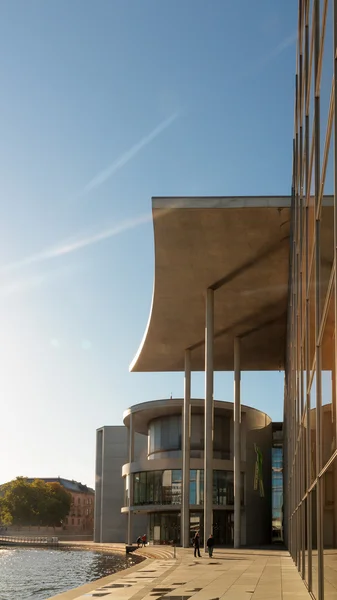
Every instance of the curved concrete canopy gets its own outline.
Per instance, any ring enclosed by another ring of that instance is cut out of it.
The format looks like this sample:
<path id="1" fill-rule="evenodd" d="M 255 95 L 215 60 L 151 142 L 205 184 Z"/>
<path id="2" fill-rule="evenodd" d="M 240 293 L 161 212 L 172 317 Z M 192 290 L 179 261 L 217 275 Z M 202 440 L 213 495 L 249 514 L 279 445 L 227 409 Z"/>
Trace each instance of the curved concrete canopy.
<path id="1" fill-rule="evenodd" d="M 212 287 L 215 291 L 215 315 L 214 370 L 233 370 L 233 344 L 235 336 L 241 336 L 241 370 L 283 370 L 285 352 L 289 261 L 290 197 L 207 198 L 152 198 L 155 250 L 155 279 L 152 306 L 148 326 L 137 354 L 130 367 L 131 372 L 184 371 L 184 350 L 190 347 L 192 370 L 204 370 L 205 300 L 206 289 Z"/>

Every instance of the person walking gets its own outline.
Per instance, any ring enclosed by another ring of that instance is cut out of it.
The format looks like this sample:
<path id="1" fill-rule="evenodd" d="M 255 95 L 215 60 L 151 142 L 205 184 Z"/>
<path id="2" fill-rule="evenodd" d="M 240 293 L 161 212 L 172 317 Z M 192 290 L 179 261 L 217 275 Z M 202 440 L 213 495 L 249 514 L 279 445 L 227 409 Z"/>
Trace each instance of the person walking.
<path id="1" fill-rule="evenodd" d="M 141 536 L 138 536 L 137 540 L 137 544 L 138 548 L 139 548 L 142 542 L 142 540 Z"/>
<path id="2" fill-rule="evenodd" d="M 143 534 L 142 539 L 142 546 L 145 547 L 147 542 L 147 538 L 146 534 Z"/>
<path id="3" fill-rule="evenodd" d="M 199 558 L 201 558 L 200 549 L 200 540 L 199 531 L 196 531 L 193 541 L 194 551 L 194 557 L 197 557 L 197 553 Z"/>
<path id="4" fill-rule="evenodd" d="M 209 557 L 212 558 L 214 546 L 214 538 L 212 534 L 210 534 L 209 538 L 207 540 L 207 546 L 209 554 Z"/>

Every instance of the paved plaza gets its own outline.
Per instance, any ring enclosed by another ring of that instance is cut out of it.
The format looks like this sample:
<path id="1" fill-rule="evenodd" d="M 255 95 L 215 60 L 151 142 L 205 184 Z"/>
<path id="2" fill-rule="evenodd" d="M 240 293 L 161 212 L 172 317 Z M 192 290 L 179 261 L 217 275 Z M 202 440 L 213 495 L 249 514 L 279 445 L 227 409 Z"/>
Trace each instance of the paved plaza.
<path id="1" fill-rule="evenodd" d="M 241 600 L 309 600 L 310 596 L 288 552 L 280 550 L 234 550 L 216 549 L 211 559 L 202 551 L 200 560 L 193 557 L 193 549 L 177 548 L 175 560 L 172 548 L 145 548 L 139 550 L 136 554 L 148 556 L 147 560 L 127 570 L 57 596 L 57 600 L 84 600 L 103 597 L 107 600 Z"/>

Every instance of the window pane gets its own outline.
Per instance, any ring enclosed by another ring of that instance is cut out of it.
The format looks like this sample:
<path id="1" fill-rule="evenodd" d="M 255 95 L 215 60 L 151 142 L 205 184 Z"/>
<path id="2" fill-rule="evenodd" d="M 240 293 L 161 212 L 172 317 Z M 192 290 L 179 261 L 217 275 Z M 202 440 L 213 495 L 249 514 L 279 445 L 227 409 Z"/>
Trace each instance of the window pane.
<path id="1" fill-rule="evenodd" d="M 134 476 L 134 504 L 137 505 L 140 503 L 140 475 L 139 473 L 135 473 Z"/>

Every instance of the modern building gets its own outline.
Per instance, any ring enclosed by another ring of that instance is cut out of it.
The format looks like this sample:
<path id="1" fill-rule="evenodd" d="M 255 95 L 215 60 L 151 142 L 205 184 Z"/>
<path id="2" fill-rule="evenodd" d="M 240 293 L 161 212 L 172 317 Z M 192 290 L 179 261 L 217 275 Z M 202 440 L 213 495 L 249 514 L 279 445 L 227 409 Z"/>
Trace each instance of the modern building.
<path id="1" fill-rule="evenodd" d="M 134 513 L 147 515 L 147 529 L 149 542 L 165 543 L 175 540 L 179 545 L 182 541 L 183 463 L 183 399 L 169 399 L 143 403 L 133 406 L 124 413 L 124 423 L 129 431 L 130 449 L 128 462 L 123 466 L 126 493 L 125 502 L 121 512 L 128 515 L 129 531 L 134 531 L 131 525 Z M 270 418 L 264 413 L 246 406 L 241 407 L 241 457 L 240 478 L 241 500 L 241 545 L 256 545 L 269 543 L 271 536 L 271 466 L 272 426 Z M 214 412 L 212 503 L 212 526 L 206 537 L 212 532 L 218 545 L 234 545 L 234 430 L 233 403 L 214 401 Z M 204 467 L 205 441 L 204 400 L 190 399 L 190 438 L 188 483 L 189 487 L 189 508 L 188 539 L 191 540 L 196 530 L 200 531 L 201 539 L 204 539 L 204 509 L 205 497 L 204 484 L 205 480 Z M 135 457 L 133 451 L 135 434 L 144 436 L 147 442 L 147 455 L 140 458 Z M 261 469 L 257 473 L 257 453 L 262 458 Z"/>
<path id="2" fill-rule="evenodd" d="M 247 495 L 242 484 L 244 423 L 240 389 L 241 370 L 268 371 L 284 369 L 286 347 L 291 207 L 291 197 L 201 197 L 195 198 L 153 198 L 152 205 L 155 246 L 155 269 L 153 298 L 149 322 L 141 345 L 130 367 L 130 371 L 147 372 L 183 371 L 182 386 L 184 393 L 182 404 L 181 458 L 174 471 L 181 469 L 180 541 L 185 548 L 190 545 L 191 525 L 190 479 L 196 470 L 193 466 L 191 384 L 193 371 L 205 371 L 205 398 L 202 402 L 204 450 L 197 470 L 203 471 L 203 508 L 200 512 L 198 526 L 202 515 L 204 532 L 213 531 L 216 525 L 217 511 L 213 493 L 215 470 L 233 471 L 233 503 L 232 509 L 234 547 L 251 543 L 249 505 L 250 501 L 259 502 L 258 497 L 249 497 L 249 475 L 246 481 Z M 214 371 L 234 371 L 234 403 L 226 405 L 232 416 L 232 464 L 225 468 L 216 467 L 214 440 L 216 421 L 213 394 Z M 269 483 L 265 502 L 269 502 L 268 517 L 268 540 L 272 534 L 271 503 L 271 487 Z M 256 486 L 260 486 L 261 463 L 264 458 L 257 449 L 255 454 L 256 470 Z M 134 514 L 132 490 L 125 511 Z M 130 517 L 127 540 L 132 540 L 133 531 Z M 135 473 L 147 472 L 150 459 Z M 133 463 L 132 442 L 129 452 L 129 463 Z M 270 455 L 272 443 L 272 435 L 270 427 Z M 137 482 L 130 477 L 130 487 Z M 174 480 L 175 489 L 179 484 L 179 480 Z M 126 421 L 132 432 L 134 427 Z"/>
<path id="3" fill-rule="evenodd" d="M 268 371 L 283 370 L 285 366 L 290 243 L 291 197 L 205 197 L 185 198 L 153 198 L 152 203 L 154 234 L 155 267 L 153 299 L 149 321 L 142 343 L 130 367 L 131 371 L 146 372 L 180 371 L 184 373 L 184 391 L 182 435 L 182 482 L 181 542 L 185 546 L 189 546 L 190 530 L 189 500 L 190 448 L 190 394 L 193 371 L 205 371 L 204 430 L 204 531 L 211 531 L 214 525 L 213 492 L 214 459 L 213 455 L 215 408 L 213 397 L 214 371 L 234 371 L 233 436 L 234 507 L 233 545 L 239 548 L 246 534 L 243 530 L 241 470 L 242 456 L 242 414 L 240 384 L 242 371 Z M 272 529 L 270 518 L 270 538 Z"/>
<path id="4" fill-rule="evenodd" d="M 124 427 L 105 427 L 97 430 L 96 479 L 95 541 L 116 541 L 132 543 L 146 531 L 149 542 L 164 544 L 174 540 L 178 544 L 182 544 L 183 450 L 183 399 L 170 399 L 147 402 L 133 406 L 124 413 Z M 241 471 L 240 478 L 241 500 L 241 545 L 257 545 L 269 543 L 271 539 L 271 486 L 272 426 L 270 418 L 264 413 L 247 406 L 241 406 Z M 233 403 L 214 401 L 214 409 L 212 531 L 217 544 L 232 546 L 234 542 L 234 438 Z M 198 529 L 204 539 L 204 430 L 204 400 L 191 399 L 190 405 L 189 508 L 189 541 Z"/>

